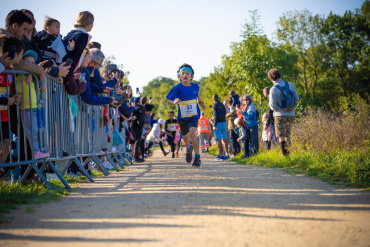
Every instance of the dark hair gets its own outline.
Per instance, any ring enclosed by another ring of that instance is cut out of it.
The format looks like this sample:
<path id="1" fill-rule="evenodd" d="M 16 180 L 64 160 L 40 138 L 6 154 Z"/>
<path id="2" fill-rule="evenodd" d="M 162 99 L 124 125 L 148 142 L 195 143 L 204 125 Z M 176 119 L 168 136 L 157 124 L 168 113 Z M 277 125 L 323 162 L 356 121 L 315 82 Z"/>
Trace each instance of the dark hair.
<path id="1" fill-rule="evenodd" d="M 170 113 L 175 114 L 173 110 L 170 110 L 169 113 L 170 115 Z"/>
<path id="2" fill-rule="evenodd" d="M 27 24 L 32 24 L 32 20 L 24 13 L 22 11 L 16 10 L 12 10 L 7 16 L 5 21 L 6 23 L 6 28 L 7 28 L 16 23 L 17 24 L 20 26 L 25 22 L 29 23 Z"/>
<path id="3" fill-rule="evenodd" d="M 152 120 L 155 116 L 155 113 L 152 112 L 150 115 L 150 116 Z"/>
<path id="4" fill-rule="evenodd" d="M 267 92 L 269 95 L 270 89 L 269 87 L 265 87 L 263 90 L 263 92 Z"/>
<path id="5" fill-rule="evenodd" d="M 213 100 L 218 101 L 219 101 L 219 96 L 216 94 L 214 94 L 212 98 Z"/>
<path id="6" fill-rule="evenodd" d="M 231 96 L 235 94 L 235 91 L 234 90 L 230 90 L 229 92 L 229 96 L 230 94 Z"/>
<path id="7" fill-rule="evenodd" d="M 276 80 L 281 78 L 281 74 L 279 70 L 275 68 L 272 69 L 268 72 L 268 76 L 271 80 L 276 81 Z"/>
<path id="8" fill-rule="evenodd" d="M 99 49 L 100 51 L 101 49 L 101 44 L 97 42 L 93 41 L 94 42 L 90 42 L 87 46 L 88 49 L 95 48 Z"/>
<path id="9" fill-rule="evenodd" d="M 28 15 L 32 16 L 32 22 L 34 20 L 34 16 L 33 12 L 29 11 L 31 10 L 26 9 L 22 9 L 19 11 L 21 11 L 26 14 L 30 14 Z"/>
<path id="10" fill-rule="evenodd" d="M 194 70 L 191 65 L 185 63 L 181 65 L 177 71 L 177 74 L 179 74 L 180 70 L 184 67 L 189 67 L 192 71 L 194 76 L 195 73 Z"/>
<path id="11" fill-rule="evenodd" d="M 25 47 L 22 41 L 17 38 L 10 36 L 11 37 L 6 37 L 4 40 L 2 50 L 3 53 L 7 52 L 10 46 L 16 46 L 16 53 L 18 54 L 22 54 L 25 48 Z"/>
<path id="12" fill-rule="evenodd" d="M 141 98 L 140 101 L 141 105 L 143 105 L 147 103 L 147 97 L 145 96 Z"/>

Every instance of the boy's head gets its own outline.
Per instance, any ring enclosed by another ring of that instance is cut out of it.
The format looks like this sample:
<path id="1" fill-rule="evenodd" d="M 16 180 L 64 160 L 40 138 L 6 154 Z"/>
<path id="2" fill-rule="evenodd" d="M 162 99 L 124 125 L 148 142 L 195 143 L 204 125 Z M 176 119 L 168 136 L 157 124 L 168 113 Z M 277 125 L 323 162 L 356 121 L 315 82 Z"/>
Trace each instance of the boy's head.
<path id="1" fill-rule="evenodd" d="M 58 36 L 60 32 L 60 23 L 59 21 L 48 16 L 47 15 L 43 26 L 45 31 L 49 34 L 56 36 Z"/>
<path id="2" fill-rule="evenodd" d="M 102 51 L 96 48 L 91 48 L 93 49 L 89 49 L 90 56 L 90 60 L 89 65 L 91 67 L 97 68 L 101 67 L 102 64 L 105 58 L 105 57 Z"/>
<path id="3" fill-rule="evenodd" d="M 265 87 L 263 90 L 263 93 L 265 97 L 268 97 L 269 96 L 270 88 L 269 87 Z"/>
<path id="4" fill-rule="evenodd" d="M 178 76 L 178 79 L 182 82 L 190 82 L 194 77 L 194 71 L 191 65 L 184 63 L 184 64 L 180 66 L 177 72 Z"/>
<path id="5" fill-rule="evenodd" d="M 174 113 L 175 112 L 171 110 L 170 112 L 169 110 L 169 119 L 173 119 L 175 115 Z"/>
<path id="6" fill-rule="evenodd" d="M 141 105 L 145 105 L 147 102 L 147 97 L 145 96 L 141 98 L 140 101 Z"/>
<path id="7" fill-rule="evenodd" d="M 279 70 L 275 68 L 271 69 L 268 73 L 268 76 L 270 80 L 275 81 L 281 78 L 281 74 Z"/>
<path id="8" fill-rule="evenodd" d="M 32 23 L 32 20 L 26 14 L 21 11 L 17 10 L 12 10 L 7 16 L 5 21 L 6 23 L 5 29 L 13 36 L 19 39 L 21 39 L 26 33 L 29 27 Z"/>
<path id="9" fill-rule="evenodd" d="M 29 50 L 22 55 L 22 60 L 23 60 L 27 61 L 31 63 L 35 63 L 35 62 L 37 59 L 37 53 L 31 50 Z"/>
<path id="10" fill-rule="evenodd" d="M 77 17 L 76 22 L 77 23 L 73 26 L 76 28 L 80 27 L 84 28 L 88 32 L 92 30 L 94 21 L 94 17 L 92 13 L 88 11 L 82 11 L 82 13 L 81 11 Z"/>
<path id="11" fill-rule="evenodd" d="M 234 90 L 230 90 L 229 93 L 230 96 L 232 96 L 236 93 L 235 92 Z"/>
<path id="12" fill-rule="evenodd" d="M 22 41 L 15 37 L 7 37 L 6 39 L 5 37 L 3 44 L 3 48 L 2 52 L 5 53 L 9 51 L 9 47 L 15 46 L 15 64 L 16 64 L 21 60 L 24 49 L 24 45 Z"/>
<path id="13" fill-rule="evenodd" d="M 237 118 L 236 120 L 235 118 L 234 124 L 235 122 L 237 126 L 240 127 L 244 125 L 243 119 L 239 118 Z"/>
<path id="14" fill-rule="evenodd" d="M 149 124 L 145 124 L 144 127 L 146 133 L 149 133 L 151 129 L 151 126 Z"/>

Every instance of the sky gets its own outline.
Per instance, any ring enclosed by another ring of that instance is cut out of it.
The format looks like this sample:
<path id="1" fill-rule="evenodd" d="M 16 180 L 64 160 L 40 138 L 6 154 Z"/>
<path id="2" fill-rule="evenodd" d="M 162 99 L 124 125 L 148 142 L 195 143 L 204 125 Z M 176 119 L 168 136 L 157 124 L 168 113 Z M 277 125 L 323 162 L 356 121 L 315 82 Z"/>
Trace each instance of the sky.
<path id="1" fill-rule="evenodd" d="M 41 32 L 43 24 L 46 15 L 59 20 L 61 24 L 61 33 L 64 37 L 74 26 L 78 12 L 87 10 L 93 13 L 95 18 L 94 26 L 91 32 L 92 40 L 102 44 L 102 50 L 106 57 L 114 55 L 117 64 L 123 64 L 123 71 L 130 71 L 128 78 L 132 86 L 141 88 L 159 76 L 177 79 L 176 72 L 179 66 L 185 62 L 193 66 L 195 73 L 195 80 L 208 76 L 214 68 L 220 65 L 222 56 L 230 54 L 230 43 L 235 42 L 240 42 L 243 24 L 250 20 L 250 11 L 258 10 L 265 33 L 271 38 L 276 30 L 279 18 L 289 11 L 307 9 L 313 14 L 328 15 L 331 11 L 336 14 L 343 15 L 346 10 L 354 10 L 361 7 L 363 0 L 274 0 L 189 0 L 185 1 L 165 0 L 135 0 L 77 1 L 65 0 L 61 1 L 39 0 L 35 1 L 15 0 L 8 1 L 0 0 L 0 27 L 5 27 L 5 17 L 12 9 L 29 9 L 34 13 L 36 21 L 36 29 Z"/>

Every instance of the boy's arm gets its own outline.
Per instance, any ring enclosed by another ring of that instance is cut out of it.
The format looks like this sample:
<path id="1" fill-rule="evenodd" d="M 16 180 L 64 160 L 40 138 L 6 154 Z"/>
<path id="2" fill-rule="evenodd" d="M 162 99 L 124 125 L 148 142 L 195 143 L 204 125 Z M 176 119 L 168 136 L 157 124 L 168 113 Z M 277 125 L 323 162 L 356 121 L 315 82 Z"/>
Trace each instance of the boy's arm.
<path id="1" fill-rule="evenodd" d="M 44 68 L 35 64 L 29 62 L 23 61 L 25 60 L 21 60 L 17 63 L 19 64 L 14 64 L 13 66 L 15 70 L 24 70 L 31 73 L 36 75 L 40 80 L 40 78 L 42 79 L 44 75 Z"/>

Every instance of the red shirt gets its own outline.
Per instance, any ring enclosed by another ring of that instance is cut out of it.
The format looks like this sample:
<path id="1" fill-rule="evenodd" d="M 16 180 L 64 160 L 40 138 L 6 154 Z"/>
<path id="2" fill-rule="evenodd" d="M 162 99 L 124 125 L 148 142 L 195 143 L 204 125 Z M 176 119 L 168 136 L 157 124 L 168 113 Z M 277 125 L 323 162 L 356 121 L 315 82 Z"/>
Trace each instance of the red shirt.
<path id="1" fill-rule="evenodd" d="M 11 74 L 0 73 L 0 97 L 3 97 L 8 98 L 9 94 L 10 87 L 12 82 L 13 82 L 13 75 Z M 1 121 L 3 122 L 8 121 L 8 106 L 0 105 L 0 111 Z M 5 69 L 9 69 L 9 66 L 8 68 Z M 7 86 L 8 84 L 8 88 Z"/>

